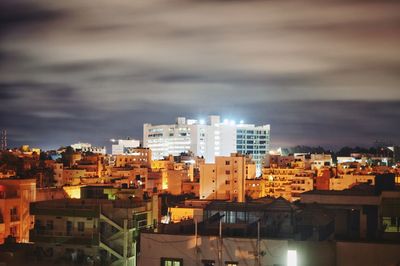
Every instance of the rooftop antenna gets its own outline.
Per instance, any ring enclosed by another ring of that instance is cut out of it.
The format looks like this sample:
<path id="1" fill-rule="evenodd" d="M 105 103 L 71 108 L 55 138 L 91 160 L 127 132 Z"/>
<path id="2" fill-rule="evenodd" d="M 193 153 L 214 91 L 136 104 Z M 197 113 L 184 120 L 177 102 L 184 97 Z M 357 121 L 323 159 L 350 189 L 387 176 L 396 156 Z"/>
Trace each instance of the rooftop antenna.
<path id="1" fill-rule="evenodd" d="M 1 150 L 6 150 L 7 148 L 7 133 L 6 129 L 3 129 L 1 132 Z"/>

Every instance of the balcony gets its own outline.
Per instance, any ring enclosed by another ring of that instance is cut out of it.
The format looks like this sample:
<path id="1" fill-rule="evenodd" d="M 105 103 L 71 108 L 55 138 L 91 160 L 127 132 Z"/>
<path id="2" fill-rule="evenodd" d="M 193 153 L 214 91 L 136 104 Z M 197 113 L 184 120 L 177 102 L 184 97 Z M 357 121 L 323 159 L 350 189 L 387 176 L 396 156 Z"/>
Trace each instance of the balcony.
<path id="1" fill-rule="evenodd" d="M 99 234 L 93 234 L 92 237 L 67 236 L 62 233 L 58 232 L 54 232 L 50 230 L 31 230 L 30 233 L 30 238 L 29 238 L 31 242 L 48 243 L 61 244 L 65 244 L 88 245 L 99 245 Z"/>

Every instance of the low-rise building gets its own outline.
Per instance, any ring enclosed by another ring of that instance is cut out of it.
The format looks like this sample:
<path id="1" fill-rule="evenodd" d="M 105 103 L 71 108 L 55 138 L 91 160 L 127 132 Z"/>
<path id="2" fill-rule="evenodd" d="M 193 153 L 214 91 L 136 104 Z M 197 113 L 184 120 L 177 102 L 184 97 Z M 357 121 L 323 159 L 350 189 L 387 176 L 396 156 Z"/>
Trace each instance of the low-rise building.
<path id="1" fill-rule="evenodd" d="M 55 263 L 60 262 L 82 264 L 88 263 L 98 265 L 136 265 L 136 248 L 139 229 L 151 227 L 158 218 L 158 198 L 155 196 L 147 201 L 136 199 L 127 200 L 87 199 L 70 199 L 36 202 L 31 205 L 31 214 L 35 216 L 35 226 L 31 233 L 31 240 L 35 245 L 36 253 L 42 260 Z"/>
<path id="2" fill-rule="evenodd" d="M 329 189 L 332 190 L 342 190 L 350 188 L 356 184 L 359 183 L 365 183 L 373 185 L 375 184 L 375 175 L 369 174 L 371 175 L 350 174 L 345 174 L 339 176 L 335 178 L 331 178 L 330 180 Z"/>
<path id="3" fill-rule="evenodd" d="M 33 226 L 33 217 L 29 213 L 29 204 L 36 200 L 36 179 L 28 179 L 8 178 L 6 179 L 0 179 L 0 244 L 4 243 L 4 240 L 9 236 L 13 237 L 17 242 L 24 243 L 29 242 L 29 231 Z"/>
<path id="4" fill-rule="evenodd" d="M 310 170 L 305 170 L 298 168 L 263 168 L 263 174 L 260 179 L 246 180 L 246 194 L 250 197 L 254 199 L 267 196 L 275 198 L 282 197 L 290 201 L 299 200 L 299 194 L 308 191 L 313 190 L 314 171 Z"/>

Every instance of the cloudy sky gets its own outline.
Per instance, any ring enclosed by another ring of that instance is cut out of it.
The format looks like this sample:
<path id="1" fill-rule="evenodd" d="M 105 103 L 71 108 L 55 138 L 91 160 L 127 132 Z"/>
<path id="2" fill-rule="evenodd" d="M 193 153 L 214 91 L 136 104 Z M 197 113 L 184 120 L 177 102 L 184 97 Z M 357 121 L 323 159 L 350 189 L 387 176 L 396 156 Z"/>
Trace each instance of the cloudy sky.
<path id="1" fill-rule="evenodd" d="M 273 146 L 320 145 L 333 148 L 345 145 L 371 145 L 376 139 L 400 142 L 400 1 L 380 0 L 233 0 L 136 0 L 56 1 L 0 0 L 0 127 L 8 130 L 10 147 L 25 143 L 44 148 L 52 148 L 80 141 L 103 145 L 111 138 L 127 137 L 142 138 L 142 123 L 171 123 L 177 115 L 198 118 L 211 114 L 258 124 L 271 124 Z"/>

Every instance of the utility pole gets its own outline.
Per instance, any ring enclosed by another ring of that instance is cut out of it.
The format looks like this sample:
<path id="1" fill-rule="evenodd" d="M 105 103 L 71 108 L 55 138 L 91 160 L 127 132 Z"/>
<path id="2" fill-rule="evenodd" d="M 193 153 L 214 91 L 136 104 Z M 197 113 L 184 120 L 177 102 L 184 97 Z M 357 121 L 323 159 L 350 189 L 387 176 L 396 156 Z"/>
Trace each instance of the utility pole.
<path id="1" fill-rule="evenodd" d="M 222 250 L 223 246 L 221 245 L 223 245 L 222 236 L 222 217 L 219 222 L 219 243 L 218 256 L 219 266 L 222 266 Z"/>
<path id="2" fill-rule="evenodd" d="M 199 265 L 198 254 L 198 228 L 197 219 L 194 219 L 195 227 L 195 255 L 196 265 Z"/>
<path id="3" fill-rule="evenodd" d="M 261 266 L 261 262 L 260 249 L 260 220 L 258 220 L 257 223 L 257 266 Z"/>

